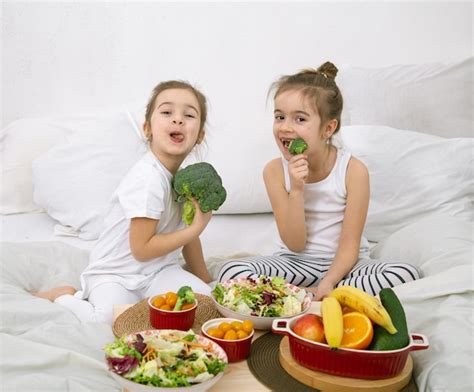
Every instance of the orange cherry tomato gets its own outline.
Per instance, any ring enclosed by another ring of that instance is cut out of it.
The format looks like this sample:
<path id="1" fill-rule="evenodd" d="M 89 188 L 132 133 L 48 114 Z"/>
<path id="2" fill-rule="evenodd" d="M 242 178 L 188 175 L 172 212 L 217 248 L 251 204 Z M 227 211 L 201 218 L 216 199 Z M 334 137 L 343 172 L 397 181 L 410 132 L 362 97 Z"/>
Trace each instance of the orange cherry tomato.
<path id="1" fill-rule="evenodd" d="M 253 325 L 252 321 L 248 320 L 244 320 L 242 324 L 242 329 L 249 334 L 253 331 Z"/>
<path id="2" fill-rule="evenodd" d="M 172 292 L 167 292 L 165 295 L 166 299 L 166 303 L 172 307 L 174 307 L 177 301 L 178 297 L 176 293 Z"/>
<path id="3" fill-rule="evenodd" d="M 155 307 L 160 308 L 166 301 L 165 297 L 161 296 L 156 296 L 152 301 L 152 303 Z"/>
<path id="4" fill-rule="evenodd" d="M 229 329 L 225 334 L 224 336 L 224 340 L 237 340 L 237 334 L 233 329 Z"/>
<path id="5" fill-rule="evenodd" d="M 212 337 L 216 338 L 221 339 L 224 337 L 224 332 L 221 330 L 217 328 L 210 328 L 207 330 L 207 334 Z"/>
<path id="6" fill-rule="evenodd" d="M 168 311 L 172 310 L 171 306 L 170 305 L 165 303 L 166 304 L 164 304 L 158 309 L 164 310 L 168 310 Z"/>
<path id="7" fill-rule="evenodd" d="M 218 328 L 221 329 L 224 333 L 228 332 L 232 328 L 230 323 L 226 322 L 223 322 L 219 324 Z"/>
<path id="8" fill-rule="evenodd" d="M 239 339 L 243 339 L 248 337 L 249 335 L 246 331 L 242 330 L 238 330 L 237 333 L 237 338 Z"/>
<path id="9" fill-rule="evenodd" d="M 242 329 L 243 325 L 242 322 L 238 321 L 233 321 L 232 323 L 231 321 L 231 326 L 236 332 Z"/>
<path id="10" fill-rule="evenodd" d="M 185 310 L 190 309 L 194 306 L 194 303 L 184 303 L 181 308 L 181 310 Z"/>

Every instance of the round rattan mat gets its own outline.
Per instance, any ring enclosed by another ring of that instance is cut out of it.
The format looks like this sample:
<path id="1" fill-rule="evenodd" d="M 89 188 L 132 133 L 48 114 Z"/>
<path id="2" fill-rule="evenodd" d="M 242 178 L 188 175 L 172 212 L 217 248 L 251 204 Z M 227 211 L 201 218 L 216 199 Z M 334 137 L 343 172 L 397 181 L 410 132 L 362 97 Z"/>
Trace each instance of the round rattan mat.
<path id="1" fill-rule="evenodd" d="M 315 391 L 316 389 L 310 387 L 298 381 L 288 374 L 281 365 L 279 359 L 280 343 L 283 336 L 271 333 L 266 333 L 258 338 L 252 343 L 250 356 L 248 357 L 247 362 L 250 370 L 257 379 L 271 390 L 277 392 L 298 392 Z M 409 384 L 401 390 L 403 392 L 417 392 L 418 390 L 413 378 L 412 378 Z"/>
<path id="2" fill-rule="evenodd" d="M 112 327 L 114 335 L 118 337 L 150 329 L 154 329 L 151 324 L 149 318 L 149 311 L 147 299 L 145 299 L 126 310 L 120 315 L 116 319 Z M 195 333 L 200 333 L 201 327 L 205 322 L 211 319 L 222 317 L 215 307 L 211 298 L 205 295 L 195 293 L 199 304 L 198 305 L 196 311 L 195 320 L 192 328 Z"/>

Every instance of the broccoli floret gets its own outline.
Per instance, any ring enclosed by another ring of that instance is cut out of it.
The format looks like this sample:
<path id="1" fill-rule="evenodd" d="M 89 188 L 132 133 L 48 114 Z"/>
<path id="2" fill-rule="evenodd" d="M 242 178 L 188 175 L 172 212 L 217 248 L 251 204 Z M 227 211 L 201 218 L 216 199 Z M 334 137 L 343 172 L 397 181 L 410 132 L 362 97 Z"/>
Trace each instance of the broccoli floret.
<path id="1" fill-rule="evenodd" d="M 194 303 L 195 299 L 196 299 L 195 294 L 189 286 L 182 286 L 177 292 L 178 299 L 173 309 L 173 311 L 177 311 L 181 310 L 183 304 L 186 303 Z"/>
<path id="2" fill-rule="evenodd" d="M 203 213 L 218 209 L 225 201 L 227 194 L 225 189 L 222 184 L 222 180 L 212 165 L 206 162 L 202 162 L 190 165 L 178 171 L 174 177 L 172 185 L 178 196 L 177 201 L 184 201 L 183 212 L 182 219 L 188 225 L 192 223 L 194 216 L 195 208 L 191 200 L 193 197 L 198 201 L 200 208 Z"/>
<path id="3" fill-rule="evenodd" d="M 291 154 L 294 155 L 303 153 L 307 148 L 308 147 L 305 141 L 301 138 L 297 138 L 291 141 L 288 149 Z"/>

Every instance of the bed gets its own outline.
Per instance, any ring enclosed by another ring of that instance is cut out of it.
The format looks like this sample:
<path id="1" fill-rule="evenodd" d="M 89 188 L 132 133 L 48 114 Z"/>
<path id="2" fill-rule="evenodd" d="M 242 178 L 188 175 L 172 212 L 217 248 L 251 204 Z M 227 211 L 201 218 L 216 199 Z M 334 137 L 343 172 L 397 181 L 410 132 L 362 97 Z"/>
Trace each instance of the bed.
<path id="1" fill-rule="evenodd" d="M 427 336 L 431 345 L 428 350 L 413 353 L 415 380 L 420 391 L 471 391 L 474 385 L 472 373 L 473 345 L 473 232 L 472 217 L 474 196 L 472 118 L 472 74 L 473 58 L 461 62 L 444 64 L 400 65 L 377 69 L 348 67 L 340 72 L 340 85 L 346 99 L 341 132 L 336 142 L 347 147 L 368 166 L 371 176 L 371 202 L 365 235 L 371 242 L 372 257 L 413 263 L 421 269 L 424 278 L 395 288 L 405 308 L 410 330 Z M 119 391 L 119 386 L 106 374 L 101 347 L 114 338 L 110 326 L 97 324 L 82 324 L 66 309 L 30 295 L 29 291 L 46 289 L 63 284 L 78 286 L 80 273 L 87 263 L 89 253 L 100 231 L 101 209 L 122 175 L 144 151 L 145 145 L 139 126 L 143 113 L 143 105 L 125 105 L 97 116 L 49 117 L 17 120 L 3 129 L 0 138 L 2 154 L 0 296 L 1 310 L 1 383 L 5 391 L 37 390 L 42 391 Z M 203 157 L 217 168 L 228 191 L 228 200 L 214 216 L 202 236 L 205 259 L 214 278 L 220 263 L 227 259 L 252 254 L 268 254 L 272 252 L 277 233 L 261 177 L 263 164 L 276 154 L 268 127 L 257 135 L 251 147 L 240 138 L 224 133 L 211 133 Z M 229 153 L 236 164 L 229 165 Z"/>

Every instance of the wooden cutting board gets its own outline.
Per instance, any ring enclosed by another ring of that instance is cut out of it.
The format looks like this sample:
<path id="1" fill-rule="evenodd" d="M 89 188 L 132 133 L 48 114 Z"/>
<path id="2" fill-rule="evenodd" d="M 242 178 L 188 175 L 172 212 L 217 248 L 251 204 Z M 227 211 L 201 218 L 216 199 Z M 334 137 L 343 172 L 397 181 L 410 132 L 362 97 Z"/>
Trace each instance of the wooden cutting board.
<path id="1" fill-rule="evenodd" d="M 321 372 L 311 370 L 302 366 L 295 361 L 290 353 L 289 338 L 285 336 L 280 343 L 280 353 L 279 357 L 282 367 L 293 377 L 302 383 L 325 392 L 360 392 L 364 391 L 379 392 L 398 392 L 410 382 L 413 369 L 413 360 L 409 354 L 406 364 L 404 368 L 400 374 L 390 379 L 374 380 L 368 380 L 344 377 L 336 376 Z"/>

